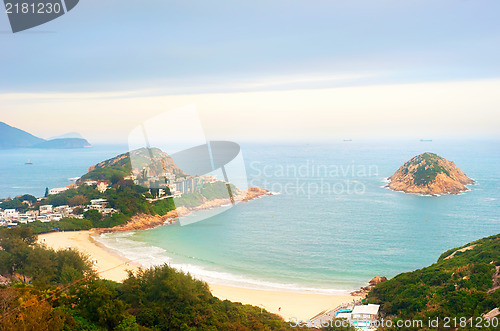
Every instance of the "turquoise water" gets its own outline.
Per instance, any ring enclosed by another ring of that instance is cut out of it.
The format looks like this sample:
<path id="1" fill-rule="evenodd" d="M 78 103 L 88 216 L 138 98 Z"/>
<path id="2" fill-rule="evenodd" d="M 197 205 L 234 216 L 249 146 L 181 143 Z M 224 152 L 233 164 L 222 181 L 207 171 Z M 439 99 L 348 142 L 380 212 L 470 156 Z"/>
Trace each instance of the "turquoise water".
<path id="1" fill-rule="evenodd" d="M 168 262 L 205 280 L 219 283 L 261 288 L 283 288 L 300 291 L 331 292 L 358 288 L 375 276 L 391 277 L 401 272 L 412 270 L 431 264 L 446 250 L 486 236 L 500 232 L 500 174 L 499 170 L 500 152 L 497 142 L 463 142 L 377 142 L 349 142 L 333 144 L 287 145 L 274 146 L 260 145 L 244 145 L 242 149 L 246 162 L 250 184 L 267 188 L 279 194 L 240 204 L 219 215 L 188 226 L 172 225 L 144 231 L 108 235 L 100 240 L 147 265 Z M 386 179 L 402 164 L 413 156 L 426 151 L 432 151 L 455 162 L 469 176 L 477 181 L 466 194 L 434 197 L 413 195 L 384 189 Z"/>
<path id="2" fill-rule="evenodd" d="M 241 145 L 250 184 L 267 188 L 279 194 L 240 204 L 219 215 L 185 226 L 175 224 L 144 231 L 109 234 L 99 240 L 147 266 L 167 262 L 208 281 L 257 288 L 281 288 L 301 291 L 328 292 L 356 289 L 375 276 L 391 277 L 401 272 L 412 270 L 431 264 L 446 250 L 500 231 L 500 149 L 497 141 L 371 142 L 352 141 L 327 144 Z M 67 152 L 55 151 L 35 157 L 32 150 L 0 151 L 1 157 L 10 156 L 9 160 L 17 160 L 15 166 L 2 162 L 1 196 L 11 195 L 15 192 L 43 192 L 45 186 L 54 187 L 69 183 L 67 178 L 81 175 L 89 165 L 122 152 L 122 147 L 98 147 L 94 149 Z M 402 164 L 413 156 L 426 151 L 434 152 L 456 163 L 476 184 L 465 194 L 434 197 L 413 195 L 384 189 L 386 179 Z M 41 169 L 28 173 L 23 164 L 28 157 Z M 25 186 L 31 189 L 13 189 L 12 186 Z"/>

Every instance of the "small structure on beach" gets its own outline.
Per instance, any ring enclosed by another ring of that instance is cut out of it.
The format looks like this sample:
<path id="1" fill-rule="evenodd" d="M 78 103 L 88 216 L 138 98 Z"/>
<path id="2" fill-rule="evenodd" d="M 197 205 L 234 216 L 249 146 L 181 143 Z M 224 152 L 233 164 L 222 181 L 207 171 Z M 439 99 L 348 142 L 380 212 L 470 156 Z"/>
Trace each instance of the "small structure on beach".
<path id="1" fill-rule="evenodd" d="M 345 319 L 354 327 L 358 330 L 376 330 L 377 322 L 379 315 L 379 311 L 380 305 L 373 304 L 363 305 L 361 305 L 360 301 L 348 304 L 343 304 L 330 311 L 323 312 L 310 319 L 310 327 L 320 327 L 326 325 L 334 319 Z"/>
<path id="2" fill-rule="evenodd" d="M 372 304 L 366 305 L 359 305 L 354 307 L 351 313 L 350 319 L 349 320 L 352 326 L 356 327 L 357 329 L 368 330 L 374 329 L 373 326 L 376 321 L 377 322 L 380 305 Z"/>

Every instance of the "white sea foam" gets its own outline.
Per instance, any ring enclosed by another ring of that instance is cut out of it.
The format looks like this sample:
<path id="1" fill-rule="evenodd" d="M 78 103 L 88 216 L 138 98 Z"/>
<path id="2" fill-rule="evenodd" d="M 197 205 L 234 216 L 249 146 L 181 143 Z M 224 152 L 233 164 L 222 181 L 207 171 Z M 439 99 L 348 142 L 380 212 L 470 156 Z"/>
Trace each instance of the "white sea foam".
<path id="1" fill-rule="evenodd" d="M 119 233 L 105 234 L 95 238 L 97 241 L 121 255 L 132 261 L 140 264 L 144 267 L 148 267 L 165 264 L 166 263 L 175 269 L 189 274 L 195 278 L 212 284 L 225 285 L 253 289 L 284 291 L 302 293 L 329 294 L 349 294 L 347 290 L 307 287 L 292 283 L 278 283 L 230 273 L 225 271 L 210 270 L 204 267 L 189 263 L 181 263 L 175 262 L 167 255 L 167 251 L 159 247 L 148 245 L 145 243 L 127 239 L 134 233 L 124 232 Z"/>

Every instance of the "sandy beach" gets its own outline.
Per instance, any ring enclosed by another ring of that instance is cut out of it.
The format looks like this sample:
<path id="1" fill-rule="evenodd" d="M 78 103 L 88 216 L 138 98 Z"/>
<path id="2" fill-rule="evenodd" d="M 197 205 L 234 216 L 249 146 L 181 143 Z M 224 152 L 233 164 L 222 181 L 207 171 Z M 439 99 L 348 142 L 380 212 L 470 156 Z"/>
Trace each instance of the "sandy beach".
<path id="1" fill-rule="evenodd" d="M 127 278 L 128 274 L 127 270 L 133 271 L 138 269 L 139 265 L 117 254 L 96 241 L 91 236 L 96 234 L 92 231 L 76 231 L 72 232 L 57 232 L 38 235 L 38 242 L 56 250 L 71 248 L 76 249 L 85 254 L 94 262 L 94 267 L 101 277 L 107 279 L 120 282 Z"/>
<path id="2" fill-rule="evenodd" d="M 286 320 L 293 318 L 301 320 L 307 320 L 321 312 L 334 308 L 343 303 L 348 303 L 359 298 L 347 294 L 343 295 L 325 295 L 319 294 L 261 290 L 235 287 L 216 284 L 209 284 L 213 295 L 223 300 L 227 299 L 231 301 L 254 305 L 281 316 Z M 58 232 L 39 235 L 38 239 L 40 243 L 57 250 L 70 247 L 78 250 L 89 256 L 91 260 L 97 260 L 95 267 L 97 272 L 104 278 L 119 282 L 123 281 L 127 276 L 127 270 L 136 270 L 140 265 L 129 260 L 96 241 L 91 237 L 98 234 L 92 231 L 78 231 L 76 232 Z"/>

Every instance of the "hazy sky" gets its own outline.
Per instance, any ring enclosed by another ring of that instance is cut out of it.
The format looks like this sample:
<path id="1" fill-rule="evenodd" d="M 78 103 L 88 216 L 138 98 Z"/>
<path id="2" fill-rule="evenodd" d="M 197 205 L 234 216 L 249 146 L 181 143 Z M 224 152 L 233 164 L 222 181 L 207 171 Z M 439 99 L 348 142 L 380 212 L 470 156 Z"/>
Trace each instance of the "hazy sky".
<path id="1" fill-rule="evenodd" d="M 191 103 L 197 106 L 209 136 L 231 139 L 246 138 L 317 139 L 329 137 L 386 136 L 430 137 L 468 135 L 496 135 L 500 125 L 500 1 L 292 1 L 170 1 L 82 0 L 71 12 L 49 23 L 28 31 L 12 34 L 5 14 L 0 12 L 0 37 L 2 48 L 0 55 L 0 120 L 45 137 L 70 131 L 79 131 L 92 141 L 126 141 L 127 132 L 150 116 Z"/>

